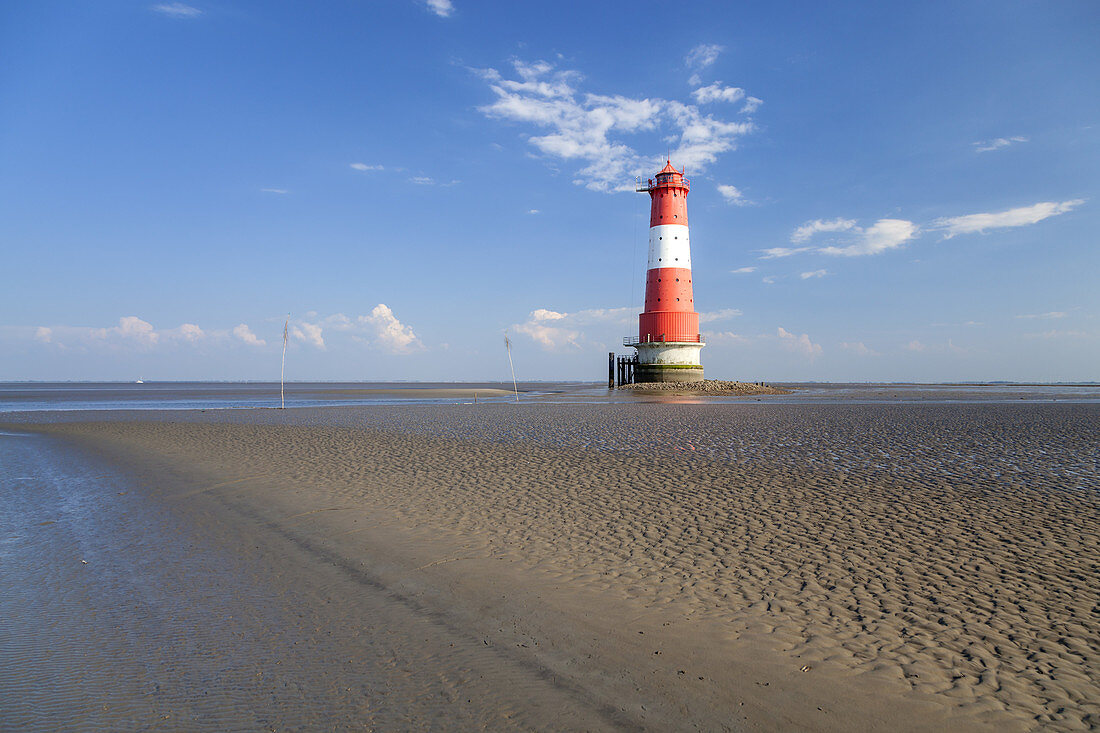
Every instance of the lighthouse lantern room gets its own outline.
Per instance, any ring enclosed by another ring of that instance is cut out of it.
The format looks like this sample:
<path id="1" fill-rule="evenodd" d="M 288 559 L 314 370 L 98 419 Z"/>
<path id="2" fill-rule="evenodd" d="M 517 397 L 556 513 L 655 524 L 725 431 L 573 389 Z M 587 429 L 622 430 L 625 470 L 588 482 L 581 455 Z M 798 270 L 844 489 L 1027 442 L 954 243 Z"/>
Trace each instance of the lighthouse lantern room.
<path id="1" fill-rule="evenodd" d="M 705 345 L 699 332 L 699 317 L 694 307 L 687 205 L 690 182 L 669 162 L 653 179 L 637 186 L 636 191 L 648 193 L 651 198 L 651 215 L 644 310 L 639 317 L 639 330 L 637 340 L 627 336 L 624 343 L 637 349 L 636 382 L 694 382 L 704 380 L 699 351 Z"/>

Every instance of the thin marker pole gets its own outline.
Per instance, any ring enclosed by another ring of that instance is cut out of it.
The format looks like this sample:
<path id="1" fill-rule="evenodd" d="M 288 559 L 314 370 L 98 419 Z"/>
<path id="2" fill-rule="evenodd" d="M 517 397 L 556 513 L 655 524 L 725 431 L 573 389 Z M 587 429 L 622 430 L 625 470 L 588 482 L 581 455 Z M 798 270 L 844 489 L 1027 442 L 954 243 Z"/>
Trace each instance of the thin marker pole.
<path id="1" fill-rule="evenodd" d="M 506 332 L 505 335 L 505 341 L 513 383 L 516 402 L 519 402 L 518 388 L 516 383 L 513 364 L 511 354 L 511 343 Z"/>
<path id="2" fill-rule="evenodd" d="M 281 409 L 285 409 L 285 390 L 284 386 L 285 374 L 285 358 L 288 340 L 288 333 L 289 313 L 285 322 L 284 321 L 283 341 L 282 360 L 280 378 L 280 383 Z"/>

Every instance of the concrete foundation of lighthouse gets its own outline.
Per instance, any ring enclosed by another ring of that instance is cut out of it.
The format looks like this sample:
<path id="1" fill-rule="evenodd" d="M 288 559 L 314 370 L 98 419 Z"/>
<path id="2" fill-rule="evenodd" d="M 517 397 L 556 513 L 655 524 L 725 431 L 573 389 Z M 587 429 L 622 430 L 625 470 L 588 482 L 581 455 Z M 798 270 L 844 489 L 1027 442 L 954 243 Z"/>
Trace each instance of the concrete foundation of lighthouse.
<path id="1" fill-rule="evenodd" d="M 638 362 L 635 368 L 635 378 L 637 382 L 667 382 L 686 383 L 704 381 L 704 371 L 700 361 L 700 350 L 706 344 L 701 342 L 660 342 L 635 344 L 638 356 Z"/>

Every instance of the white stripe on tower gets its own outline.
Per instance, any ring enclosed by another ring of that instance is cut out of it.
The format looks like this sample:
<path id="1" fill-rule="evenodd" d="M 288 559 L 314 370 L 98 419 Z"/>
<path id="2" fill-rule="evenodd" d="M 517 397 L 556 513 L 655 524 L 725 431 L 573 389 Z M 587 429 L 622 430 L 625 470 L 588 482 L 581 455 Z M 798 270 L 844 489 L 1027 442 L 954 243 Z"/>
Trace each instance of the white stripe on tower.
<path id="1" fill-rule="evenodd" d="M 691 269 L 689 229 L 686 225 L 674 224 L 654 226 L 650 228 L 649 253 L 647 269 L 651 269 L 673 267 Z"/>

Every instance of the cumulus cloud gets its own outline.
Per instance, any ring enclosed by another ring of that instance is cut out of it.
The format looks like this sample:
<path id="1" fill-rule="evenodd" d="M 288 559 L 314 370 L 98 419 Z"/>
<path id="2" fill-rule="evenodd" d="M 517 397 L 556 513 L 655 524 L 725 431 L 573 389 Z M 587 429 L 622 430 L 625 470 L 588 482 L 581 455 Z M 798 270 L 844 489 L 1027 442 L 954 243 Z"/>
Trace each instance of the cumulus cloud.
<path id="1" fill-rule="evenodd" d="M 797 335 L 789 332 L 780 326 L 777 330 L 777 336 L 788 350 L 805 355 L 812 360 L 821 354 L 823 350 L 821 346 L 812 342 L 809 336 L 806 334 Z"/>
<path id="2" fill-rule="evenodd" d="M 393 353 L 407 353 L 424 348 L 421 342 L 411 327 L 401 322 L 395 315 L 390 307 L 381 303 L 374 307 L 369 315 L 358 316 L 358 322 L 372 329 L 376 344 Z"/>
<path id="3" fill-rule="evenodd" d="M 107 348 L 116 349 L 127 348 L 150 349 L 175 348 L 181 345 L 193 345 L 211 340 L 224 341 L 233 337 L 254 345 L 264 345 L 263 340 L 257 339 L 244 323 L 231 330 L 207 330 L 194 323 L 185 322 L 174 328 L 157 329 L 151 323 L 136 316 L 120 317 L 116 326 L 102 327 L 70 326 L 66 325 L 42 326 L 35 328 L 33 338 L 39 342 L 54 344 L 61 348 L 81 346 L 88 348 Z"/>
<path id="4" fill-rule="evenodd" d="M 1010 146 L 1014 144 L 1027 142 L 1029 138 L 1022 136 L 1015 136 L 1011 137 L 1003 137 L 990 140 L 976 142 L 972 143 L 978 153 L 998 150 Z"/>
<path id="5" fill-rule="evenodd" d="M 203 14 L 203 11 L 197 8 L 181 2 L 172 2 L 153 5 L 151 9 L 156 12 L 169 17 L 182 19 L 195 18 Z"/>
<path id="6" fill-rule="evenodd" d="M 823 254 L 842 256 L 861 256 L 878 254 L 899 247 L 917 235 L 919 228 L 913 222 L 897 219 L 880 219 L 868 229 L 855 228 L 856 238 L 852 243 L 842 247 L 832 246 L 819 249 Z"/>
<path id="7" fill-rule="evenodd" d="M 1084 203 L 1083 198 L 1059 202 L 1042 202 L 1029 206 L 993 213 L 983 213 L 938 219 L 931 225 L 933 229 L 945 231 L 944 239 L 949 239 L 960 234 L 977 233 L 984 233 L 992 229 L 1016 227 L 1034 224 L 1051 217 L 1065 213 Z"/>
<path id="8" fill-rule="evenodd" d="M 729 271 L 733 274 L 747 274 L 755 272 L 758 268 L 754 266 L 748 266 L 739 268 Z"/>
<path id="9" fill-rule="evenodd" d="M 817 278 L 821 278 L 827 275 L 827 270 L 823 269 L 813 271 L 803 272 L 800 274 L 800 278 L 804 280 L 808 279 Z"/>
<path id="10" fill-rule="evenodd" d="M 384 165 L 370 165 L 360 162 L 351 163 L 349 167 L 357 171 L 365 172 L 374 171 L 380 171 L 384 170 Z"/>
<path id="11" fill-rule="evenodd" d="M 435 182 L 433 178 L 425 176 L 415 176 L 409 179 L 411 182 L 418 185 L 433 185 Z"/>
<path id="12" fill-rule="evenodd" d="M 454 7 L 451 0 L 426 0 L 426 5 L 429 10 L 436 15 L 443 18 L 450 17 L 454 11 Z"/>
<path id="13" fill-rule="evenodd" d="M 241 323 L 233 328 L 231 332 L 234 337 L 248 345 L 253 346 L 266 346 L 266 341 L 257 337 L 247 324 Z"/>
<path id="14" fill-rule="evenodd" d="M 927 348 L 925 344 L 918 340 L 914 339 L 904 346 L 905 349 L 910 351 L 919 352 L 923 351 Z"/>
<path id="15" fill-rule="evenodd" d="M 672 142 L 671 158 L 679 165 L 698 171 L 715 162 L 720 155 L 734 149 L 738 138 L 754 130 L 751 122 L 729 122 L 704 113 L 695 105 L 656 98 L 637 99 L 621 95 L 584 93 L 577 89 L 582 76 L 576 71 L 557 69 L 546 61 L 529 62 L 513 61 L 516 79 L 509 79 L 495 69 L 477 70 L 495 96 L 493 103 L 481 107 L 480 111 L 488 117 L 530 125 L 546 132 L 528 137 L 528 142 L 546 156 L 580 163 L 573 182 L 598 191 L 632 191 L 634 177 L 651 175 L 665 160 L 639 155 L 623 138 L 645 132 L 661 133 Z"/>
<path id="16" fill-rule="evenodd" d="M 323 337 L 323 327 L 319 324 L 312 323 L 301 321 L 296 321 L 290 327 L 289 334 L 292 338 L 307 343 L 319 349 L 325 350 L 326 346 Z"/>
<path id="17" fill-rule="evenodd" d="M 526 212 L 530 215 L 536 215 L 540 213 L 540 210 L 536 209 L 531 209 Z"/>
<path id="18" fill-rule="evenodd" d="M 717 189 L 720 194 L 728 204 L 739 206 L 743 206 L 749 203 L 743 196 L 742 192 L 734 186 L 725 184 L 718 184 Z"/>
<path id="19" fill-rule="evenodd" d="M 176 329 L 165 332 L 166 336 L 190 342 L 195 342 L 204 338 L 206 335 L 203 329 L 196 324 L 188 323 L 183 323 Z"/>
<path id="20" fill-rule="evenodd" d="M 709 85 L 700 87 L 695 89 L 691 92 L 692 96 L 698 104 L 705 104 L 715 102 L 720 102 L 735 103 L 745 97 L 745 91 L 738 87 L 723 87 L 721 81 L 717 81 Z"/>
<path id="21" fill-rule="evenodd" d="M 341 333 L 346 333 L 355 341 L 365 342 L 394 354 L 405 354 L 426 348 L 411 327 L 401 322 L 387 304 L 379 303 L 368 314 L 350 317 L 340 312 L 320 318 L 315 311 L 306 315 L 312 320 L 308 322 L 300 321 L 292 322 L 291 334 L 294 338 L 319 348 L 326 349 L 330 342 L 325 340 L 324 334 Z"/>
<path id="22" fill-rule="evenodd" d="M 119 319 L 119 325 L 115 327 L 92 329 L 91 334 L 94 338 L 103 339 L 116 338 L 150 346 L 155 345 L 159 340 L 160 336 L 151 324 L 135 316 L 127 316 Z"/>
<path id="23" fill-rule="evenodd" d="M 579 347 L 578 340 L 580 333 L 576 328 L 572 328 L 567 325 L 568 314 L 540 308 L 531 312 L 525 322 L 521 324 L 513 324 L 511 330 L 528 336 L 548 350 L 559 348 L 564 346 Z"/>
<path id="24" fill-rule="evenodd" d="M 796 228 L 790 238 L 790 242 L 798 244 L 806 242 L 817 233 L 826 232 L 841 232 L 850 230 L 856 226 L 857 220 L 837 218 L 832 220 L 825 220 L 819 219 L 808 222 Z"/>

